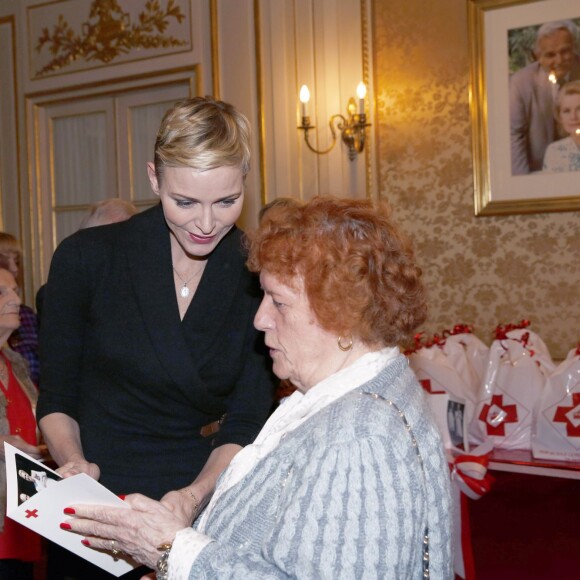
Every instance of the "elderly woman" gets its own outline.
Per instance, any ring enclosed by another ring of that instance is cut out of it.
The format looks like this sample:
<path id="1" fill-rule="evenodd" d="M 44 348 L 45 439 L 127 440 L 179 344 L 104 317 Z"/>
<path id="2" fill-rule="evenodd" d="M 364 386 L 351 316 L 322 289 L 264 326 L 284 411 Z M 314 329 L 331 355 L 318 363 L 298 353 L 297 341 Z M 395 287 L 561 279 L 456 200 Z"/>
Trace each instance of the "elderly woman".
<path id="1" fill-rule="evenodd" d="M 37 396 L 37 391 L 29 376 L 26 361 L 8 347 L 8 339 L 21 324 L 19 313 L 21 302 L 17 283 L 13 275 L 9 270 L 9 261 L 0 256 L 0 457 L 0 579 L 33 579 L 33 562 L 41 559 L 41 537 L 5 516 L 6 504 L 6 471 L 4 463 L 4 441 L 35 458 L 41 458 L 44 452 L 38 445 L 38 435 L 34 413 Z"/>
<path id="2" fill-rule="evenodd" d="M 28 364 L 28 372 L 35 385 L 39 384 L 38 334 L 38 318 L 33 309 L 21 303 L 20 308 L 20 327 L 13 332 L 8 341 L 10 348 L 25 358 Z M 22 285 L 22 249 L 19 240 L 7 232 L 0 232 L 0 257 L 7 262 L 6 267 L 13 276 L 18 284 Z"/>
<path id="3" fill-rule="evenodd" d="M 277 377 L 290 380 L 299 389 L 276 409 L 253 444 L 242 449 L 222 475 L 211 501 L 193 528 L 186 528 L 166 507 L 138 494 L 125 498 L 132 510 L 73 505 L 65 511 L 76 516 L 63 522 L 65 528 L 84 535 L 83 543 L 97 549 L 110 549 L 111 544 L 159 570 L 157 578 L 393 578 L 452 578 L 450 480 L 441 441 L 421 388 L 397 345 L 409 337 L 426 316 L 423 286 L 409 246 L 392 223 L 384 206 L 374 207 L 370 202 L 317 198 L 307 204 L 271 208 L 250 240 L 249 269 L 258 272 L 265 295 L 253 322 L 264 334 Z"/>
<path id="4" fill-rule="evenodd" d="M 178 103 L 165 114 L 156 137 L 153 161 L 146 166 L 151 186 L 161 203 L 123 222 L 80 230 L 63 241 L 53 256 L 43 304 L 40 351 L 43 377 L 38 406 L 39 426 L 64 478 L 83 471 L 117 494 L 141 493 L 159 500 L 188 526 L 212 494 L 218 476 L 237 452 L 255 438 L 269 415 L 275 383 L 262 337 L 252 325 L 261 297 L 257 276 L 247 271 L 241 231 L 235 226 L 243 208 L 246 175 L 250 167 L 250 129 L 248 119 L 229 104 L 207 97 L 196 97 Z M 51 548 L 48 561 L 49 578 L 106 578 L 99 569 Z"/>

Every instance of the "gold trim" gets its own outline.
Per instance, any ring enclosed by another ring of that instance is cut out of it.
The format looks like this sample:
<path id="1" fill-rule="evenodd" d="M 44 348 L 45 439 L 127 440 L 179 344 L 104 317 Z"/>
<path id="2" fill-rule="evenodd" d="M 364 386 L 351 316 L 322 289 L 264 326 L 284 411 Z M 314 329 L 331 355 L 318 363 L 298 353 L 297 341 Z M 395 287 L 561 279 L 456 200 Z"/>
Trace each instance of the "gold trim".
<path id="1" fill-rule="evenodd" d="M 52 211 L 56 213 L 66 213 L 76 211 L 85 211 L 90 208 L 92 204 L 77 204 L 64 206 L 60 206 L 55 204 L 52 208 Z"/>
<path id="2" fill-rule="evenodd" d="M 520 214 L 526 214 L 556 212 L 568 212 L 580 210 L 580 196 L 569 196 L 550 199 L 543 198 L 535 200 L 517 201 L 494 201 L 490 202 L 477 213 L 476 216 L 490 216 Z"/>
<path id="3" fill-rule="evenodd" d="M 474 193 L 475 215 L 482 215 L 484 210 L 490 203 L 490 184 L 488 146 L 488 134 L 486 130 L 488 117 L 487 110 L 487 101 L 485 97 L 485 87 L 486 77 L 483 65 L 484 44 L 482 20 L 479 9 L 470 1 L 468 5 L 468 33 L 471 40 L 469 45 L 470 67 L 470 84 L 469 97 L 473 132 L 472 147 L 474 182 Z M 477 103 L 482 104 L 478 108 Z"/>
<path id="4" fill-rule="evenodd" d="M 133 111 L 130 107 L 127 117 L 127 128 L 126 126 L 127 134 L 125 135 L 128 145 L 128 157 L 129 187 L 130 187 L 129 194 L 129 200 L 133 202 L 135 193 L 134 186 L 133 154 L 133 134 L 132 130 L 133 124 Z M 121 190 L 119 182 L 117 184 L 117 195 L 121 195 Z M 115 124 L 117 117 L 117 112 L 115 109 Z M 116 159 L 118 159 L 118 154 L 116 151 Z M 115 127 L 116 135 L 117 133 L 117 127 Z M 115 100 L 114 106 L 117 106 Z M 117 175 L 121 172 L 117 171 Z"/>
<path id="5" fill-rule="evenodd" d="M 369 29 L 367 0 L 361 0 L 361 28 L 362 50 L 363 76 L 363 81 L 367 87 L 370 87 L 369 78 L 370 74 L 369 69 L 369 56 L 370 52 L 369 47 Z M 374 199 L 373 190 L 372 142 L 371 140 L 366 140 L 365 147 L 365 166 L 366 188 L 366 197 L 371 200 Z M 367 108 L 369 104 L 370 91 L 367 91 Z M 372 119 L 372 123 L 376 124 L 376 119 Z M 372 93 L 374 94 L 374 84 Z"/>
<path id="6" fill-rule="evenodd" d="M 373 101 L 373 128 L 375 148 L 375 165 L 377 174 L 376 177 L 376 190 L 374 196 L 375 201 L 380 199 L 383 188 L 380 182 L 381 177 L 380 172 L 380 148 L 378 144 L 380 142 L 379 138 L 380 134 L 380 121 L 378 112 L 377 102 L 378 82 L 379 74 L 377 62 L 378 62 L 376 42 L 374 42 L 374 37 L 376 18 L 376 13 L 375 8 L 376 4 L 376 0 L 369 0 L 371 3 L 371 24 L 372 30 L 371 34 L 373 38 L 372 46 L 373 64 L 373 93 L 372 97 Z"/>
<path id="7" fill-rule="evenodd" d="M 10 38 L 12 42 L 12 72 L 13 74 L 12 83 L 14 103 L 14 111 L 16 119 L 16 169 L 17 173 L 16 178 L 16 187 L 18 215 L 18 222 L 21 233 L 24 223 L 24 215 L 22 209 L 22 204 L 20 186 L 20 165 L 19 158 L 20 148 L 18 140 L 19 135 L 18 126 L 18 98 L 16 64 L 16 48 L 15 31 L 16 29 L 14 15 L 0 17 L 0 26 L 7 24 L 10 28 Z M 4 197 L 4 192 L 2 188 L 2 182 L 0 179 L 0 208 L 6 207 L 6 201 Z M 3 212 L 0 210 L 0 227 L 3 231 L 5 229 Z M 2 159 L 0 159 L 0 173 L 2 170 Z M 22 234 L 20 237 L 22 243 Z"/>
<path id="8" fill-rule="evenodd" d="M 210 19 L 211 41 L 212 75 L 212 84 L 213 94 L 216 99 L 221 99 L 220 94 L 220 83 L 219 72 L 220 68 L 219 51 L 219 21 L 217 0 L 210 0 Z"/>
<path id="9" fill-rule="evenodd" d="M 39 121 L 40 108 L 26 98 L 27 105 L 31 107 L 33 139 L 32 144 L 28 144 L 27 149 L 29 157 L 29 163 L 35 167 L 35 173 L 29 170 L 29 193 L 31 200 L 36 206 L 36 210 L 38 233 L 38 251 L 35 255 L 35 259 L 39 261 L 34 271 L 38 270 L 41 280 L 46 280 L 43 255 L 45 250 L 44 241 L 44 222 L 43 218 L 42 197 L 43 190 L 40 180 L 41 171 L 40 154 Z M 25 120 L 28 124 L 28 113 Z M 31 225 L 32 223 L 32 211 L 31 213 Z M 27 130 L 27 139 L 29 134 Z"/>
<path id="10" fill-rule="evenodd" d="M 580 195 L 559 197 L 518 200 L 492 200 L 489 150 L 488 115 L 488 105 L 486 93 L 487 75 L 485 64 L 485 39 L 484 30 L 485 12 L 490 10 L 528 4 L 542 0 L 469 0 L 467 8 L 469 45 L 470 75 L 470 87 L 469 94 L 471 121 L 473 134 L 472 145 L 474 196 L 474 216 L 481 216 L 571 211 L 580 210 Z"/>
<path id="11" fill-rule="evenodd" d="M 49 165 L 48 169 L 49 183 L 50 207 L 49 206 L 51 225 L 51 230 L 52 238 L 51 243 L 53 248 L 57 248 L 57 230 L 56 215 L 53 208 L 56 206 L 56 187 L 55 164 L 54 141 L 54 117 L 49 117 L 45 120 L 45 124 L 48 128 L 48 135 Z M 46 115 L 46 108 L 43 109 L 43 114 Z"/>
<path id="12" fill-rule="evenodd" d="M 131 23 L 131 16 L 129 12 L 123 12 L 118 0 L 91 0 L 88 19 L 81 23 L 81 32 L 75 32 L 63 15 L 59 14 L 57 23 L 52 22 L 52 33 L 47 26 L 43 28 L 34 50 L 40 53 L 46 45 L 53 59 L 39 71 L 33 71 L 32 50 L 29 50 L 29 76 L 31 80 L 53 77 L 83 71 L 187 52 L 192 50 L 191 18 L 191 4 L 184 2 L 188 14 L 182 14 L 182 5 L 176 5 L 174 0 L 167 0 L 166 8 L 162 10 L 159 0 L 145 3 L 143 12 L 138 15 L 138 23 Z M 167 19 L 175 19 L 179 25 L 184 21 L 190 26 L 184 26 L 189 38 L 183 40 L 170 36 L 165 36 L 160 30 L 167 26 Z M 179 46 L 185 46 L 184 50 L 166 51 L 159 54 L 148 54 L 134 58 L 129 57 L 119 62 L 113 62 L 117 57 L 126 55 L 128 51 L 142 54 L 141 50 L 174 48 Z M 31 11 L 61 3 L 58 1 L 27 7 L 27 38 L 32 39 L 31 30 Z M 70 64 L 84 61 L 84 65 L 72 70 L 65 70 Z M 99 61 L 103 64 L 90 65 L 94 61 Z"/>
<path id="13" fill-rule="evenodd" d="M 119 166 L 119 140 L 120 130 L 118 122 L 118 100 L 113 98 L 113 119 L 114 151 L 115 167 L 114 169 L 115 175 L 116 197 L 120 197 L 121 193 L 120 173 Z M 131 112 L 129 109 L 128 114 L 128 125 L 130 122 Z M 130 152 L 131 142 L 129 142 L 128 144 Z M 129 175 L 131 178 L 131 170 L 129 170 Z"/>
<path id="14" fill-rule="evenodd" d="M 255 47 L 256 65 L 258 117 L 259 151 L 258 153 L 260 166 L 260 197 L 262 205 L 265 205 L 268 198 L 267 193 L 267 173 L 265 159 L 266 140 L 265 113 L 263 81 L 263 67 L 261 57 L 262 44 L 261 39 L 260 4 L 259 0 L 254 0 Z"/>
<path id="15" fill-rule="evenodd" d="M 32 99 L 37 99 L 59 94 L 92 89 L 110 85 L 112 84 L 133 83 L 143 79 L 152 78 L 158 78 L 163 76 L 176 75 L 184 72 L 195 71 L 196 76 L 200 76 L 201 65 L 199 64 L 189 65 L 168 70 L 154 71 L 102 81 L 96 81 L 88 83 L 50 89 L 28 93 L 25 96 Z M 200 85 L 197 81 L 195 94 L 199 94 Z M 168 83 L 160 83 L 161 86 Z M 79 97 L 71 97 L 72 100 Z M 149 85 L 152 87 L 156 85 Z"/>
<path id="16" fill-rule="evenodd" d="M 14 113 L 14 120 L 16 151 L 16 183 L 17 209 L 19 233 L 19 238 L 24 250 L 24 255 L 28 261 L 30 260 L 32 245 L 29 241 L 32 230 L 26 231 L 26 221 L 23 208 L 21 172 L 22 168 L 20 130 L 20 111 L 18 93 L 18 69 L 16 55 L 17 55 L 16 26 L 15 17 L 12 13 L 11 15 L 0 17 L 0 26 L 7 24 L 10 28 L 11 54 L 12 64 L 12 81 Z M 0 200 L 5 202 L 4 193 L 0 180 Z M 4 231 L 5 227 L 2 213 L 0 213 L 0 225 Z M 27 298 L 27 286 L 25 277 L 24 297 Z M 32 279 L 30 270 L 28 273 L 28 280 Z"/>

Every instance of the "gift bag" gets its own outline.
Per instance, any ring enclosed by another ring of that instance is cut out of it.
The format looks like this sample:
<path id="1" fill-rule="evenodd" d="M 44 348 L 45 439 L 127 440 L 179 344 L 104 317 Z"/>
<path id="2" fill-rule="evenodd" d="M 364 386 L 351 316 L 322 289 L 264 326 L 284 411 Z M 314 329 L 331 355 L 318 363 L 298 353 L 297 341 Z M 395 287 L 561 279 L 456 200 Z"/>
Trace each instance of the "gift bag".
<path id="1" fill-rule="evenodd" d="M 481 378 L 478 374 L 478 365 L 473 362 L 477 357 L 473 354 L 478 352 L 482 360 L 487 359 L 487 347 L 472 334 L 468 326 L 458 325 L 451 331 L 445 331 L 440 335 L 436 335 L 429 341 L 420 341 L 421 335 L 417 335 L 415 342 L 416 348 L 408 354 L 411 367 L 428 395 L 427 399 L 432 410 L 447 448 L 469 449 L 469 440 L 468 427 L 473 421 L 478 386 Z"/>
<path id="2" fill-rule="evenodd" d="M 580 462 L 580 345 L 575 349 L 571 350 L 566 358 L 547 379 L 542 395 L 536 409 L 534 426 L 532 438 L 532 453 L 535 458 L 572 461 Z"/>
<path id="3" fill-rule="evenodd" d="M 555 368 L 546 346 L 538 335 L 527 329 L 529 321 L 518 325 L 499 326 L 496 330 L 496 338 L 491 346 L 486 371 L 480 393 L 480 401 L 476 407 L 474 432 L 478 429 L 482 437 L 492 439 L 495 447 L 506 449 L 531 449 L 531 439 L 534 410 L 542 394 L 546 379 Z"/>
<path id="4" fill-rule="evenodd" d="M 464 387 L 460 396 L 463 396 L 466 403 L 466 411 L 467 435 L 469 445 L 480 445 L 484 440 L 479 429 L 473 428 L 475 411 L 478 401 L 478 394 L 484 377 L 486 366 L 489 356 L 489 347 L 468 330 L 465 331 L 448 336 L 443 344 L 442 349 L 446 356 L 449 363 L 461 378 Z"/>

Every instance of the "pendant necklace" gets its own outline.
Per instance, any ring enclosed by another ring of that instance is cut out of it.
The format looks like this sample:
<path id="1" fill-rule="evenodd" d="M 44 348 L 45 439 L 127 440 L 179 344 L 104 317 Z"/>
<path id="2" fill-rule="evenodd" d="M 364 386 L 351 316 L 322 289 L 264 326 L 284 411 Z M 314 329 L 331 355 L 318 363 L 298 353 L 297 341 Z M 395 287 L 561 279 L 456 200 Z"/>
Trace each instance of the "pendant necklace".
<path id="1" fill-rule="evenodd" d="M 203 268 L 194 273 L 188 280 L 184 280 L 174 267 L 173 268 L 174 272 L 183 283 L 183 285 L 180 290 L 180 294 L 182 298 L 186 298 L 190 295 L 190 291 L 187 285 L 199 274 L 200 274 Z"/>

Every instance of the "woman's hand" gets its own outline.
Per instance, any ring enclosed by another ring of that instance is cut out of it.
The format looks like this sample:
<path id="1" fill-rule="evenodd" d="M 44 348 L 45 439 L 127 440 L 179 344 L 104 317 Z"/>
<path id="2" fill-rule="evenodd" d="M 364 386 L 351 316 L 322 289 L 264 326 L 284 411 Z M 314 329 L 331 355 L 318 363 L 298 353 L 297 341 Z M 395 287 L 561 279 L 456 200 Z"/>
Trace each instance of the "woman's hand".
<path id="1" fill-rule="evenodd" d="M 60 466 L 56 471 L 64 478 L 82 473 L 86 473 L 94 479 L 98 480 L 100 476 L 100 469 L 97 465 L 86 460 L 83 451 L 80 435 L 80 428 L 76 420 L 63 413 L 51 413 L 40 420 L 39 425 L 44 439 L 54 461 Z"/>
<path id="2" fill-rule="evenodd" d="M 74 505 L 66 510 L 74 513 L 74 517 L 66 520 L 64 528 L 83 535 L 85 544 L 92 548 L 104 550 L 110 550 L 115 539 L 114 548 L 132 556 L 138 562 L 154 569 L 161 554 L 157 549 L 159 545 L 172 542 L 177 532 L 190 525 L 161 503 L 139 494 L 133 494 L 126 497 L 125 501 L 131 509 L 90 505 Z"/>
<path id="3" fill-rule="evenodd" d="M 46 455 L 46 446 L 41 447 L 29 444 L 17 435 L 8 435 L 6 436 L 0 436 L 0 457 L 4 458 L 4 447 L 3 443 L 6 442 L 23 452 L 29 455 L 35 459 L 40 459 Z"/>
<path id="4" fill-rule="evenodd" d="M 55 471 L 64 478 L 67 478 L 80 473 L 85 473 L 97 481 L 100 476 L 100 468 L 96 464 L 88 462 L 84 459 L 77 459 L 67 462 Z"/>
<path id="5" fill-rule="evenodd" d="M 188 487 L 175 491 L 169 492 L 162 497 L 160 502 L 168 509 L 175 514 L 178 518 L 187 523 L 187 527 L 191 526 L 201 511 L 202 505 L 200 501 L 201 498 L 195 492 L 192 487 Z"/>

